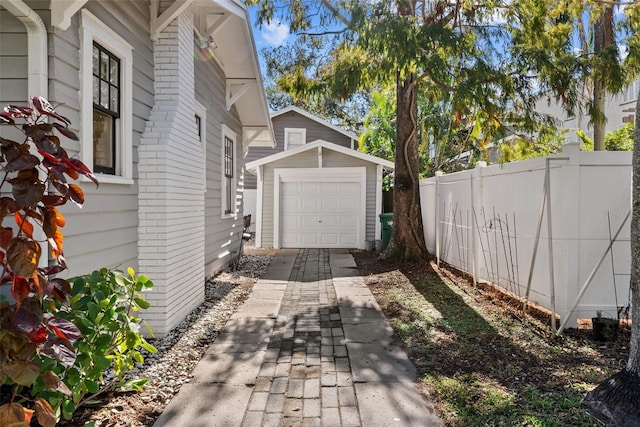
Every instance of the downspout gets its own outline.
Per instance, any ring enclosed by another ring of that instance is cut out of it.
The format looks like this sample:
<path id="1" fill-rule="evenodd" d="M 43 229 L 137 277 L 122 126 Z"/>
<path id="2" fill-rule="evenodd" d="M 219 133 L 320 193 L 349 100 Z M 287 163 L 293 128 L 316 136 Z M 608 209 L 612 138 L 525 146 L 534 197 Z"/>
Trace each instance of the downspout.
<path id="1" fill-rule="evenodd" d="M 47 29 L 41 17 L 32 9 L 21 0 L 0 0 L 0 5 L 23 23 L 26 27 L 28 44 L 27 46 L 28 56 L 28 92 L 27 96 L 41 96 L 48 99 L 48 50 Z M 41 242 L 42 254 L 48 254 L 48 245 L 46 237 L 41 229 L 37 229 L 34 236 L 36 240 Z M 48 256 L 41 256 L 39 262 L 39 267 L 44 267 L 48 266 Z"/>
<path id="2" fill-rule="evenodd" d="M 21 21 L 26 26 L 28 41 L 28 96 L 42 96 L 48 99 L 48 64 L 47 31 L 46 27 L 40 16 L 32 9 L 21 0 L 0 0 L 0 5 Z"/>

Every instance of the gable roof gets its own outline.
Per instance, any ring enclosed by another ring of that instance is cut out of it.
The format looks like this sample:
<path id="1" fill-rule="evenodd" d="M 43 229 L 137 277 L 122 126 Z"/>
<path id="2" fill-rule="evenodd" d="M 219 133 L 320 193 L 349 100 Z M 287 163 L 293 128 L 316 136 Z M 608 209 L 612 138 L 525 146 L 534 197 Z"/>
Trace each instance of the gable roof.
<path id="1" fill-rule="evenodd" d="M 388 170 L 394 170 L 394 163 L 387 160 L 351 149 L 329 142 L 322 140 L 317 140 L 310 143 L 288 150 L 281 152 L 246 163 L 245 167 L 249 172 L 256 173 L 259 166 L 270 163 L 311 150 L 316 149 L 319 147 L 331 150 L 354 158 L 381 165 Z"/>
<path id="2" fill-rule="evenodd" d="M 330 123 L 329 122 L 314 115 L 304 110 L 292 105 L 271 114 L 271 118 L 272 120 L 277 117 L 282 115 L 288 112 L 294 112 L 303 116 L 318 123 L 339 133 L 353 140 L 358 141 L 359 137 L 356 135 Z"/>

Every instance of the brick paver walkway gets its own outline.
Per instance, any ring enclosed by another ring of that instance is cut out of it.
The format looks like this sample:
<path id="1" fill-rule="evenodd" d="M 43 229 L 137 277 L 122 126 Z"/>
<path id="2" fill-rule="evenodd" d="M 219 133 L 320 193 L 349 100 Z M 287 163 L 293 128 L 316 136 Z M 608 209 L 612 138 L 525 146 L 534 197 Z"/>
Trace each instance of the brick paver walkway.
<path id="1" fill-rule="evenodd" d="M 281 251 L 274 258 L 267 271 L 255 285 L 251 296 L 233 316 L 194 372 L 194 379 L 171 401 L 155 426 L 332 426 L 439 426 L 440 422 L 431 411 L 430 405 L 414 387 L 415 369 L 402 350 L 391 343 L 392 330 L 370 292 L 357 272 L 353 258 L 346 251 L 305 249 L 292 251 Z"/>

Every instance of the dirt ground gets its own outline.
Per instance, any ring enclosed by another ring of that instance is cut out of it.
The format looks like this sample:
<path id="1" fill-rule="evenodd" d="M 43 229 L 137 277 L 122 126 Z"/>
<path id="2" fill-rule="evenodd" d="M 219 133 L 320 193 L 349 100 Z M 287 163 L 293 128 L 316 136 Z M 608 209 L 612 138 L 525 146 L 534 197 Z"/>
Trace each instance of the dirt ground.
<path id="1" fill-rule="evenodd" d="M 473 285 L 472 279 L 443 265 L 438 269 L 434 261 L 415 264 L 397 264 L 381 261 L 375 252 L 357 251 L 353 253 L 360 271 L 406 349 L 434 400 L 436 410 L 447 426 L 500 425 L 584 426 L 601 425 L 589 415 L 581 405 L 583 395 L 623 366 L 627 359 L 630 334 L 628 326 L 620 328 L 618 339 L 605 342 L 594 340 L 590 320 L 579 322 L 579 327 L 566 330 L 559 338 L 551 333 L 549 313 L 534 306 L 523 316 L 522 303 L 487 284 Z"/>

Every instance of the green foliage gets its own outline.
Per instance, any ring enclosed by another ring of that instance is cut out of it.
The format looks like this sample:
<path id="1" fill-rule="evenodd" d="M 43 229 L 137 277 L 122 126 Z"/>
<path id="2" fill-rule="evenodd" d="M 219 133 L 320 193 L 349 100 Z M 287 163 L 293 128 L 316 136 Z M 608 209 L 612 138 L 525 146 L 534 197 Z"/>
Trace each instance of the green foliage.
<path id="1" fill-rule="evenodd" d="M 605 144 L 606 150 L 611 151 L 633 151 L 633 144 L 634 128 L 633 123 L 627 123 L 618 129 L 610 132 L 605 135 Z"/>
<path id="2" fill-rule="evenodd" d="M 59 392 L 48 390 L 44 381 L 39 381 L 31 392 L 38 397 L 45 397 L 56 411 L 66 419 L 70 419 L 76 409 L 102 392 L 119 388 L 140 390 L 147 380 L 141 379 L 127 380 L 126 375 L 136 364 L 144 361 L 141 349 L 155 354 L 156 349 L 146 341 L 140 331 L 142 325 L 152 334 L 146 322 L 135 316 L 136 313 L 149 307 L 149 303 L 143 298 L 142 291 L 151 288 L 154 284 L 145 276 L 136 276 L 130 267 L 127 275 L 119 271 L 104 269 L 70 280 L 73 284 L 69 305 L 58 303 L 51 310 L 58 316 L 76 325 L 81 332 L 83 339 L 75 343 L 77 358 L 71 367 L 48 363 L 47 368 L 61 380 L 71 392 L 70 396 Z M 111 372 L 114 378 L 106 381 L 104 376 L 105 372 Z"/>
<path id="3" fill-rule="evenodd" d="M 564 134 L 559 132 L 541 132 L 534 138 L 530 138 L 518 137 L 505 141 L 500 144 L 500 163 L 508 162 L 546 156 L 560 152 L 565 139 Z"/>
<path id="4" fill-rule="evenodd" d="M 610 132 L 605 135 L 605 149 L 608 151 L 633 151 L 633 145 L 634 127 L 632 123 L 627 123 L 618 129 Z M 582 143 L 580 147 L 582 151 L 594 151 L 594 141 L 586 135 L 582 130 L 577 130 L 576 135 L 581 139 Z"/>
<path id="5" fill-rule="evenodd" d="M 46 427 L 55 426 L 56 418 L 52 405 L 43 397 L 18 394 L 39 383 L 48 389 L 70 396 L 72 391 L 49 369 L 53 366 L 72 367 L 76 361 L 75 345 L 81 336 L 80 330 L 71 322 L 48 311 L 53 303 L 68 301 L 71 288 L 67 281 L 54 276 L 66 269 L 61 228 L 65 225 L 65 219 L 56 208 L 70 201 L 81 207 L 84 202 L 84 193 L 78 185 L 68 182 L 84 175 L 97 184 L 97 180 L 85 164 L 69 156 L 61 146 L 59 134 L 73 140 L 79 139 L 70 128 L 70 121 L 57 113 L 48 101 L 41 97 L 30 97 L 28 106 L 10 105 L 0 112 L 0 125 L 11 126 L 24 135 L 22 142 L 0 138 L 0 165 L 2 176 L 3 195 L 0 199 L 0 221 L 4 226 L 0 228 L 0 285 L 11 286 L 12 303 L 0 301 L 0 386 L 14 391 L 9 395 L 3 394 L 0 401 L 0 412 L 4 424 L 29 423 L 34 412 L 39 424 Z M 48 242 L 54 264 L 48 267 L 40 267 L 41 246 L 34 236 L 36 228 L 41 229 Z"/>

